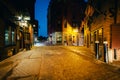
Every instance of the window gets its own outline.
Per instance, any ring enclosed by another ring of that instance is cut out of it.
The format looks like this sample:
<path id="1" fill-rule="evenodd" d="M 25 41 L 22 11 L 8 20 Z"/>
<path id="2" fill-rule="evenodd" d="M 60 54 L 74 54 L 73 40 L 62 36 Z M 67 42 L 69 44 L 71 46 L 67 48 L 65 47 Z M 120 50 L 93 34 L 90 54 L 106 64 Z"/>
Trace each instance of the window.
<path id="1" fill-rule="evenodd" d="M 15 29 L 10 26 L 8 27 L 6 27 L 5 30 L 5 44 L 6 46 L 9 45 L 15 44 Z"/>
<path id="2" fill-rule="evenodd" d="M 25 31 L 24 36 L 25 41 L 26 40 L 30 40 L 30 33 L 26 33 Z"/>
<path id="3" fill-rule="evenodd" d="M 99 32 L 99 37 L 98 35 L 99 43 L 101 46 L 103 43 L 103 29 L 100 29 Z"/>
<path id="4" fill-rule="evenodd" d="M 65 34 L 64 39 L 65 43 L 67 40 L 67 36 Z"/>
<path id="5" fill-rule="evenodd" d="M 67 28 L 67 21 L 65 20 L 64 24 L 64 28 Z"/>
<path id="6" fill-rule="evenodd" d="M 73 36 L 73 43 L 75 43 L 75 36 Z"/>
<path id="7" fill-rule="evenodd" d="M 95 43 L 94 42 L 94 35 L 95 34 L 91 33 L 91 44 Z"/>
<path id="8" fill-rule="evenodd" d="M 94 41 L 98 40 L 97 39 L 97 31 L 95 31 L 94 34 Z"/>
<path id="9" fill-rule="evenodd" d="M 72 41 L 72 35 L 69 35 L 69 41 Z"/>
<path id="10" fill-rule="evenodd" d="M 10 33 L 9 28 L 6 28 L 5 31 L 5 45 L 9 45 L 10 43 Z"/>
<path id="11" fill-rule="evenodd" d="M 12 44 L 15 44 L 15 31 L 16 30 L 12 29 Z"/>

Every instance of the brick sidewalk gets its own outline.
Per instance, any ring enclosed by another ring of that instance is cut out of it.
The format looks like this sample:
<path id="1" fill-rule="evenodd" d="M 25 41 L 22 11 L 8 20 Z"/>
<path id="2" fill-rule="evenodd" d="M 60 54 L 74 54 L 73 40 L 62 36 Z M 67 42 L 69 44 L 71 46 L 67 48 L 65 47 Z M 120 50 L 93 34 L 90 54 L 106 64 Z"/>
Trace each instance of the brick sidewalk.
<path id="1" fill-rule="evenodd" d="M 93 51 L 89 48 L 83 47 L 85 51 L 86 52 L 82 52 L 86 54 L 84 55 L 88 54 L 86 55 L 88 56 L 95 59 L 95 52 Z M 108 64 L 119 68 L 120 68 L 120 61 L 114 61 L 111 63 Z M 70 48 L 72 48 L 71 50 L 75 51 L 76 52 L 81 53 L 79 50 L 79 48 L 75 49 L 75 48 L 75 46 L 71 46 Z M 105 63 L 105 62 L 101 60 L 97 60 L 104 63 Z M 71 47 L 74 47 L 74 50 L 73 48 Z M 107 63 L 106 62 L 106 64 L 107 64 Z"/>
<path id="2" fill-rule="evenodd" d="M 110 64 L 119 68 L 120 68 L 120 61 L 113 61 L 113 63 L 110 63 Z"/>

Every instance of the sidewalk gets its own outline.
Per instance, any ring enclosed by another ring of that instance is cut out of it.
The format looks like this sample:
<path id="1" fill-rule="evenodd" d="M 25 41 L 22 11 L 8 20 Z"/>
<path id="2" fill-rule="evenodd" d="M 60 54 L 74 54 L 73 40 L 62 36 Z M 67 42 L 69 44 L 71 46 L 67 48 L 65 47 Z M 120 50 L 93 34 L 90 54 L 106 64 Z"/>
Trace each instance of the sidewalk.
<path id="1" fill-rule="evenodd" d="M 85 47 L 79 47 L 78 49 L 76 46 L 72 46 L 70 47 L 71 51 L 73 51 L 81 54 L 82 53 L 82 55 L 85 55 L 91 58 L 95 59 L 95 53 L 91 49 Z M 109 65 L 115 66 L 115 67 L 120 68 L 120 61 L 113 61 L 112 63 L 109 63 Z M 84 49 L 84 51 L 81 51 L 79 50 L 80 48 L 83 48 Z M 100 62 L 107 64 L 107 63 L 105 63 L 104 61 L 98 60 Z M 97 59 L 96 59 L 97 60 Z"/>
<path id="2" fill-rule="evenodd" d="M 120 68 L 120 61 L 113 61 L 113 63 L 110 63 L 110 64 L 119 68 Z"/>
<path id="3" fill-rule="evenodd" d="M 11 73 L 13 68 L 17 66 L 17 63 L 18 65 L 21 59 L 25 59 L 27 57 L 31 54 L 30 51 L 23 50 L 23 51 L 17 53 L 17 54 L 10 57 L 0 62 L 0 80 L 4 80 L 6 77 L 7 76 Z M 22 55 L 23 54 L 25 55 Z"/>

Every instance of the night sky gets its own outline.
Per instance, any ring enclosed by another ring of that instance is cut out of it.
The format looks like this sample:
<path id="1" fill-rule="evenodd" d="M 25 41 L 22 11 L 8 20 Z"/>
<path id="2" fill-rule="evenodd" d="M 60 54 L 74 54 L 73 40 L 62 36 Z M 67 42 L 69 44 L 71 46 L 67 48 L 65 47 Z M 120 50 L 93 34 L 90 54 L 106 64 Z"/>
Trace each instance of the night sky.
<path id="1" fill-rule="evenodd" d="M 38 20 L 39 24 L 39 28 L 40 26 L 39 31 L 39 36 L 42 36 L 47 37 L 47 11 L 48 5 L 50 0 L 36 0 L 35 9 L 35 19 Z"/>

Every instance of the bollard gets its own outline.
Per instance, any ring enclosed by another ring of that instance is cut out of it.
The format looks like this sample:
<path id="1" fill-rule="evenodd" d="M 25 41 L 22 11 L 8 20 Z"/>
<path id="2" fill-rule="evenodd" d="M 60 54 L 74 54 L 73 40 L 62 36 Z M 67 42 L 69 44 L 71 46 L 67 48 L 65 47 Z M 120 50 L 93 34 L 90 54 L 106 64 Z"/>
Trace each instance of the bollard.
<path id="1" fill-rule="evenodd" d="M 108 63 L 108 45 L 107 41 L 105 41 L 103 42 L 104 46 L 104 62 Z"/>
<path id="2" fill-rule="evenodd" d="M 114 59 L 117 59 L 117 56 L 116 49 L 114 49 Z"/>
<path id="3" fill-rule="evenodd" d="M 95 50 L 96 56 L 95 54 L 97 60 L 98 58 L 99 60 L 99 41 L 95 41 Z"/>

